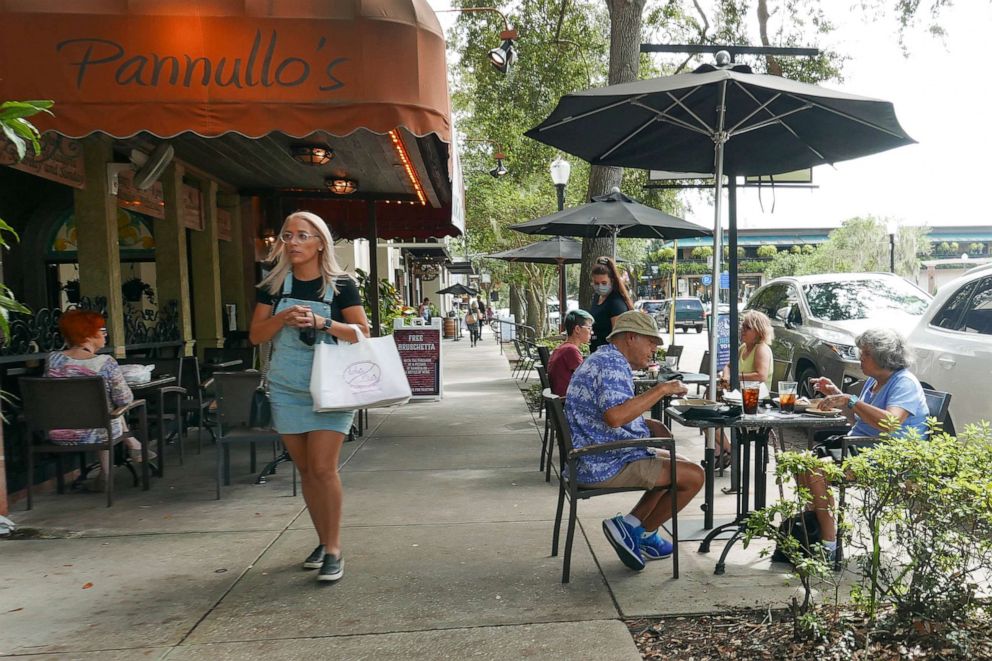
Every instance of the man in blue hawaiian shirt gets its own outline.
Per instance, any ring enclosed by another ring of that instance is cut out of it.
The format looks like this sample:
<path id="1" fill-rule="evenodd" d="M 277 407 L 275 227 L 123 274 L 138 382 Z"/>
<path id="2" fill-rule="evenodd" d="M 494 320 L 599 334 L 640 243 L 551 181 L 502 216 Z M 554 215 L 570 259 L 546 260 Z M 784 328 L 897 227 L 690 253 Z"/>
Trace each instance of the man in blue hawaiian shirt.
<path id="1" fill-rule="evenodd" d="M 608 337 L 609 343 L 590 355 L 574 373 L 567 392 L 566 416 L 575 448 L 620 441 L 656 437 L 671 437 L 671 432 L 659 421 L 641 417 L 665 396 L 683 396 L 688 390 L 680 381 L 663 382 L 635 396 L 632 369 L 644 369 L 653 359 L 656 348 L 663 340 L 654 317 L 639 311 L 628 311 L 618 316 Z M 672 504 L 667 490 L 646 492 L 627 516 L 618 515 L 603 521 L 604 533 L 624 564 L 637 571 L 644 569 L 645 561 L 668 557 L 672 552 L 672 543 L 658 535 L 658 527 L 672 517 Z M 645 487 L 671 487 L 669 459 L 643 448 L 627 448 L 583 456 L 578 460 L 576 480 L 583 488 Z M 704 484 L 704 472 L 699 465 L 679 457 L 676 466 L 676 508 L 680 512 Z"/>

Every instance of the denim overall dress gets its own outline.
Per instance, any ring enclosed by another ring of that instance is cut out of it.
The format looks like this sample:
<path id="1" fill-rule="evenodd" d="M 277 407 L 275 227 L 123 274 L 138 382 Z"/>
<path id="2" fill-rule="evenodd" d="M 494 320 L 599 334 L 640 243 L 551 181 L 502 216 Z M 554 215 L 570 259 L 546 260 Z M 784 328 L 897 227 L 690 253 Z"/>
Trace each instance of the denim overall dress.
<path id="1" fill-rule="evenodd" d="M 279 434 L 300 434 L 317 430 L 328 430 L 347 434 L 351 429 L 354 411 L 314 412 L 309 386 L 315 348 L 300 341 L 298 328 L 285 326 L 273 338 L 271 362 L 267 376 L 274 428 Z M 303 300 L 290 297 L 293 281 L 293 274 L 288 274 L 284 282 L 281 296 L 272 311 L 273 315 L 291 306 L 300 305 L 308 307 L 318 316 L 330 318 L 334 291 L 329 286 L 322 301 Z M 335 342 L 329 334 L 318 329 L 316 335 L 317 342 Z"/>

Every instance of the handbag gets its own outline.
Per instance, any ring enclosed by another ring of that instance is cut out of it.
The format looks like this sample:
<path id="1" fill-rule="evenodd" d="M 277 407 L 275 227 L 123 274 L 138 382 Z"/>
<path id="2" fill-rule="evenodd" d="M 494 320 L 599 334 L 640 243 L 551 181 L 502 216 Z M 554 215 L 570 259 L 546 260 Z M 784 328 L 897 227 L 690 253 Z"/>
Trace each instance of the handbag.
<path id="1" fill-rule="evenodd" d="M 465 318 L 465 323 L 470 326 L 475 324 L 476 323 L 476 319 L 474 315 L 470 314 L 468 314 Z"/>
<path id="2" fill-rule="evenodd" d="M 249 426 L 255 428 L 267 428 L 271 426 L 271 406 L 265 382 L 263 381 L 253 394 L 251 405 L 249 420 Z"/>
<path id="3" fill-rule="evenodd" d="M 359 340 L 354 343 L 340 341 L 336 344 L 321 342 L 315 346 L 311 374 L 310 387 L 314 412 L 344 411 L 367 408 L 383 407 L 406 403 L 413 396 L 393 336 L 366 338 L 357 326 L 351 325 L 355 330 Z"/>

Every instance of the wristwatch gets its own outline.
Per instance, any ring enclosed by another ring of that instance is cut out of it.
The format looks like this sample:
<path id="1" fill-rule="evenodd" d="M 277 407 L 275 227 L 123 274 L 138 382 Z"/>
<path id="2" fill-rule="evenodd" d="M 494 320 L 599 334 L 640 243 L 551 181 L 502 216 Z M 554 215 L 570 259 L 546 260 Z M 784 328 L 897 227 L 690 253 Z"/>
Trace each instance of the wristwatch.
<path id="1" fill-rule="evenodd" d="M 326 332 L 327 331 L 329 331 L 334 321 L 330 318 L 328 317 L 324 319 L 322 330 Z"/>
<path id="2" fill-rule="evenodd" d="M 847 407 L 849 409 L 853 409 L 856 404 L 859 400 L 858 397 L 852 394 L 853 395 L 850 395 L 848 400 Z"/>

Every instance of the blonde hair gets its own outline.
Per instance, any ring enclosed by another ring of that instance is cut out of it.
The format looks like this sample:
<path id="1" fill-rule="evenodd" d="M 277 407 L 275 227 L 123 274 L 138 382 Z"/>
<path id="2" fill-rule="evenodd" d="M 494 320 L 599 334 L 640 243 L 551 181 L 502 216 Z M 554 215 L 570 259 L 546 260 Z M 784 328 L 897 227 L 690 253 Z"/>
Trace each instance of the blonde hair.
<path id="1" fill-rule="evenodd" d="M 319 292 L 322 297 L 329 287 L 337 294 L 336 280 L 343 277 L 354 278 L 341 268 L 335 257 L 333 240 L 329 229 L 324 220 L 312 212 L 304 211 L 296 211 L 286 217 L 279 232 L 280 237 L 291 220 L 303 220 L 313 227 L 322 244 L 323 250 L 318 253 L 319 268 L 323 281 Z M 265 289 L 274 296 L 281 293 L 283 283 L 292 266 L 286 251 L 286 244 L 279 238 L 270 250 L 267 260 L 275 264 L 267 276 L 259 283 L 258 288 Z"/>
<path id="2" fill-rule="evenodd" d="M 760 342 L 767 345 L 771 343 L 774 337 L 774 331 L 769 319 L 763 312 L 756 310 L 747 310 L 740 315 L 740 327 L 742 331 L 746 329 L 752 329 L 756 331 L 760 338 Z"/>

